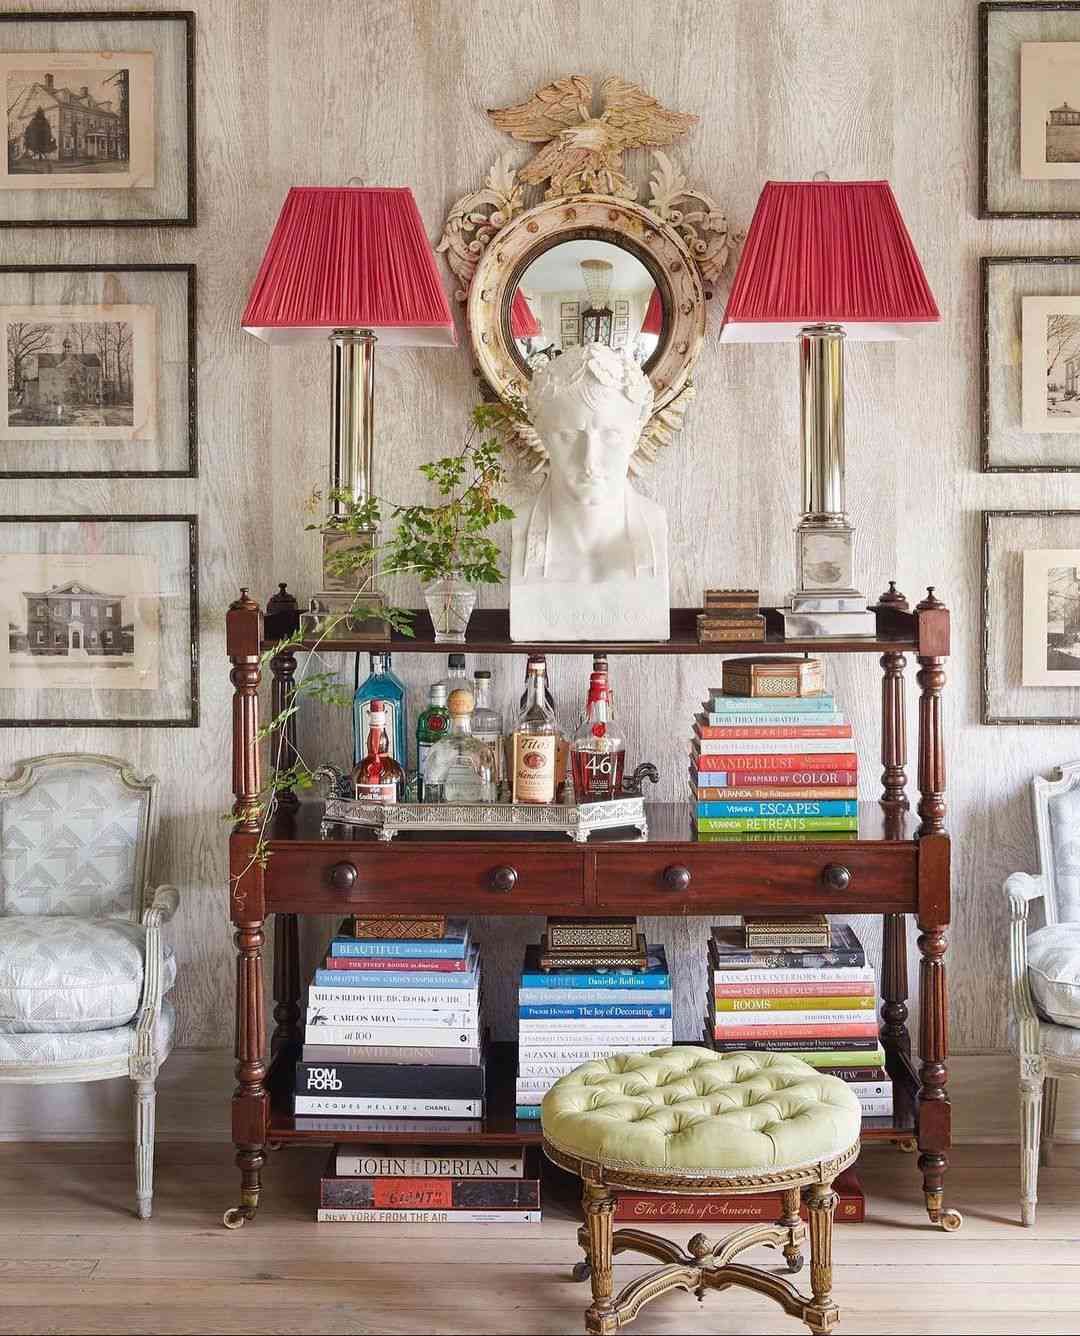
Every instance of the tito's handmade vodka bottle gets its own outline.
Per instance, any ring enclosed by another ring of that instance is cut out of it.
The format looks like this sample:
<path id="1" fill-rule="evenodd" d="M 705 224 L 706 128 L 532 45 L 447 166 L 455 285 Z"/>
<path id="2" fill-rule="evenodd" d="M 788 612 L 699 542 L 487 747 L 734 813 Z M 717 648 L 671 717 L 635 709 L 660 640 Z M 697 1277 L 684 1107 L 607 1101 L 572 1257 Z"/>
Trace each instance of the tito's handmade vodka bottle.
<path id="1" fill-rule="evenodd" d="M 554 712 L 548 704 L 546 682 L 546 665 L 542 659 L 532 659 L 528 665 L 525 699 L 517 719 L 512 739 L 511 776 L 513 802 L 538 804 L 552 804 L 556 798 L 559 731 Z"/>

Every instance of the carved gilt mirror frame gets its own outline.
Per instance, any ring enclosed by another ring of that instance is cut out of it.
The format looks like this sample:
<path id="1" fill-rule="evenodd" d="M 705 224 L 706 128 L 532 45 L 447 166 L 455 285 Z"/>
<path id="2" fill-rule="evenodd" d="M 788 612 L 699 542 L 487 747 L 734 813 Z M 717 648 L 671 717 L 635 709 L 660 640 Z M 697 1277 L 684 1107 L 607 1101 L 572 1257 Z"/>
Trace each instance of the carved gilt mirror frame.
<path id="1" fill-rule="evenodd" d="M 711 198 L 689 186 L 685 176 L 660 149 L 686 133 L 698 117 L 668 111 L 637 86 L 612 77 L 601 84 L 602 112 L 594 117 L 591 80 L 575 74 L 540 89 L 524 104 L 487 113 L 496 124 L 517 139 L 543 146 L 525 166 L 516 169 L 507 153 L 490 168 L 484 187 L 461 198 L 449 212 L 439 246 L 457 280 L 456 298 L 466 305 L 470 339 L 479 372 L 495 395 L 505 400 L 524 400 L 530 373 L 511 331 L 511 307 L 524 274 L 544 253 L 567 241 L 602 241 L 632 255 L 649 274 L 660 297 L 662 323 L 657 343 L 643 365 L 655 388 L 654 411 L 631 466 L 635 471 L 673 441 L 694 391 L 691 375 L 705 336 L 705 304 L 726 265 L 734 239 L 723 212 Z M 651 147 L 655 162 L 647 203 L 637 202 L 638 189 L 623 172 L 622 153 L 639 147 Z M 546 465 L 546 452 L 527 422 L 516 428 L 515 439 L 539 470 Z M 530 205 L 525 190 L 548 183 L 541 202 Z"/>

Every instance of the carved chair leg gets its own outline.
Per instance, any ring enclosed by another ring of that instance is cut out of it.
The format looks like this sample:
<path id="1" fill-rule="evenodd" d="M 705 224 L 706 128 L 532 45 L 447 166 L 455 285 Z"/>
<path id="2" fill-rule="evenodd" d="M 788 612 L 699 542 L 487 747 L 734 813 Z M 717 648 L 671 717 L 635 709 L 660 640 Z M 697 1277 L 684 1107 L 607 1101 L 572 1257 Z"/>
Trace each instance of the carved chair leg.
<path id="1" fill-rule="evenodd" d="M 815 1336 L 824 1336 L 838 1320 L 839 1312 L 831 1297 L 832 1281 L 832 1262 L 831 1253 L 833 1220 L 838 1198 L 831 1184 L 814 1184 L 809 1188 L 807 1200 L 810 1244 L 810 1277 L 813 1299 L 803 1312 L 808 1327 Z"/>
<path id="2" fill-rule="evenodd" d="M 1044 1077 L 1041 1069 L 1024 1071 L 1022 1066 L 1022 1074 L 1020 1082 L 1021 1202 L 1021 1217 L 1023 1226 L 1032 1226 L 1035 1222 L 1036 1211 Z"/>
<path id="3" fill-rule="evenodd" d="M 136 1080 L 134 1096 L 135 1141 L 136 1163 L 136 1209 L 139 1219 L 149 1219 L 152 1213 L 156 1096 L 155 1079 Z"/>
<path id="4" fill-rule="evenodd" d="M 778 1223 L 789 1230 L 788 1240 L 782 1249 L 790 1273 L 798 1273 L 805 1263 L 801 1248 L 803 1237 L 802 1224 L 800 1215 L 801 1191 L 798 1187 L 784 1191 L 782 1201 L 782 1214 Z"/>
<path id="5" fill-rule="evenodd" d="M 613 1216 L 615 1201 L 613 1194 L 605 1185 L 585 1180 L 583 1195 L 583 1204 L 588 1241 L 588 1258 L 591 1274 L 592 1302 L 585 1315 L 586 1332 L 598 1336 L 612 1336 L 618 1325 L 613 1302 Z"/>
<path id="6" fill-rule="evenodd" d="M 1044 1081 L 1041 1136 L 1040 1143 L 1040 1164 L 1049 1165 L 1052 1160 L 1056 1122 L 1059 1078 L 1047 1076 Z"/>

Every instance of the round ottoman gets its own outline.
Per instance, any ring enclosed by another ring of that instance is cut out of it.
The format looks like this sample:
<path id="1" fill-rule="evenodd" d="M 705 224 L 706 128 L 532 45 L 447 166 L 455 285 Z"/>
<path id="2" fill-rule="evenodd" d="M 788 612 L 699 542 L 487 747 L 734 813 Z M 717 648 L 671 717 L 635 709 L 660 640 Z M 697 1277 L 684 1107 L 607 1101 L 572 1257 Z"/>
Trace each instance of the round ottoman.
<path id="1" fill-rule="evenodd" d="M 641 1055 L 620 1055 L 584 1064 L 555 1083 L 542 1102 L 543 1149 L 550 1160 L 582 1177 L 585 1223 L 578 1235 L 587 1260 L 574 1274 L 591 1276 L 593 1300 L 585 1315 L 586 1331 L 608 1336 L 633 1319 L 644 1304 L 676 1287 L 704 1296 L 706 1289 L 740 1285 L 767 1294 L 816 1333 L 828 1332 L 839 1316 L 831 1297 L 831 1229 L 837 1199 L 830 1184 L 858 1156 L 861 1109 L 858 1099 L 843 1082 L 787 1055 L 749 1052 L 721 1054 L 706 1048 L 680 1045 Z M 752 1223 L 716 1244 L 696 1234 L 685 1249 L 637 1228 L 611 1228 L 616 1190 L 689 1194 L 782 1194 L 783 1210 L 777 1223 Z M 792 1272 L 801 1269 L 805 1230 L 800 1218 L 801 1190 L 807 1188 L 811 1296 L 805 1296 L 782 1276 L 730 1260 L 738 1253 L 759 1243 L 781 1249 Z M 613 1254 L 626 1250 L 647 1254 L 665 1265 L 637 1278 L 613 1298 Z"/>

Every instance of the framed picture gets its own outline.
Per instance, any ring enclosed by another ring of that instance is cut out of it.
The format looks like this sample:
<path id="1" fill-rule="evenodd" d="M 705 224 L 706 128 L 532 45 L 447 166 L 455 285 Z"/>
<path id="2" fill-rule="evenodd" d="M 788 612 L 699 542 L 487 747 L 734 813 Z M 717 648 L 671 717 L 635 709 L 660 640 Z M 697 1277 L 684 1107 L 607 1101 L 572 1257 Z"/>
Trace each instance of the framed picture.
<path id="1" fill-rule="evenodd" d="M 990 510 L 982 514 L 982 602 L 983 606 L 981 720 L 984 724 L 1067 725 L 1080 723 L 1080 510 Z"/>
<path id="2" fill-rule="evenodd" d="M 560 315 L 563 322 L 571 320 L 576 323 L 580 313 L 580 303 L 577 301 L 563 301 L 560 306 Z"/>
<path id="3" fill-rule="evenodd" d="M 7 154 L 0 172 L 0 227 L 83 226 L 194 226 L 196 219 L 194 135 L 194 12 L 161 10 L 89 12 L 14 11 L 0 14 L 0 79 L 6 112 Z"/>
<path id="4" fill-rule="evenodd" d="M 127 265 L 0 266 L 0 347 L 5 373 L 0 379 L 0 477 L 193 477 L 197 475 L 196 271 L 192 265 Z"/>
<path id="5" fill-rule="evenodd" d="M 1080 472 L 1080 256 L 997 256 L 981 258 L 981 382 L 980 445 L 981 467 L 983 472 Z"/>
<path id="6" fill-rule="evenodd" d="M 629 313 L 629 301 L 625 299 L 614 300 L 613 307 L 614 313 L 616 317 L 628 317 Z"/>
<path id="7" fill-rule="evenodd" d="M 1080 218 L 1080 60 L 1080 1 L 1040 3 L 1029 0 L 984 0 L 979 7 L 979 215 L 984 218 Z"/>
<path id="8" fill-rule="evenodd" d="M 197 518 L 193 515 L 68 516 L 7 516 L 0 516 L 0 596 L 6 632 L 0 651 L 0 727 L 195 727 L 198 722 Z"/>

